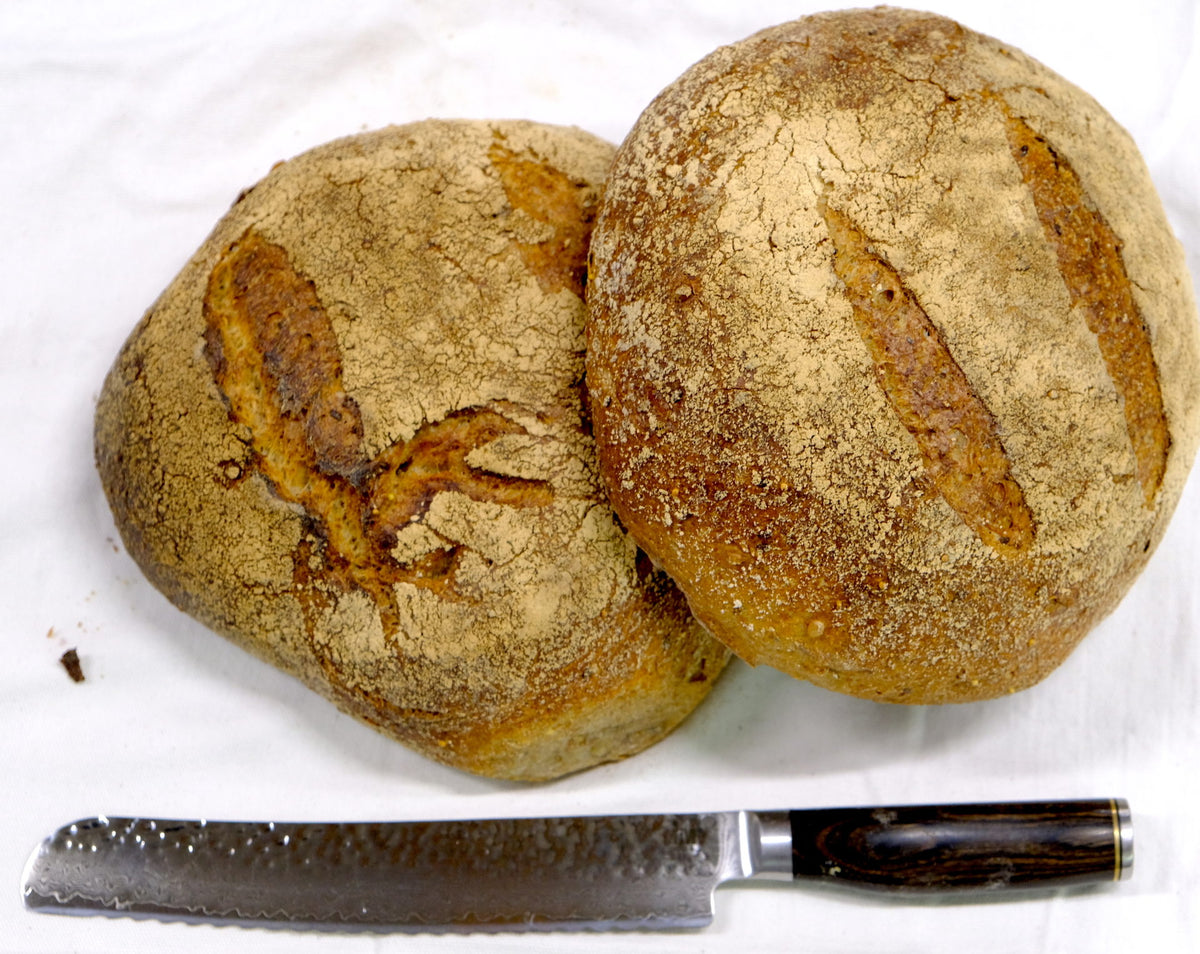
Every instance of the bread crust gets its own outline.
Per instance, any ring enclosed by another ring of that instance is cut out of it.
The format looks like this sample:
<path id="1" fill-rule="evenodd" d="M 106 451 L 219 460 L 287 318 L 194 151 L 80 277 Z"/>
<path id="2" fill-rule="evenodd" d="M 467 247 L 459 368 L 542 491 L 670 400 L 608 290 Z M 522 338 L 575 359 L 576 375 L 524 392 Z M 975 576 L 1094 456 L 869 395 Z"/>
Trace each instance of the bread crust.
<path id="1" fill-rule="evenodd" d="M 1197 447 L 1200 351 L 1191 281 L 1142 159 L 1127 133 L 1089 96 L 1017 50 L 933 14 L 879 8 L 818 15 L 775 27 L 709 55 L 662 92 L 618 150 L 590 253 L 588 383 L 603 475 L 616 511 L 647 552 L 677 580 L 698 617 L 741 656 L 843 692 L 892 702 L 935 703 L 984 699 L 1028 687 L 1046 676 L 1120 599 L 1154 550 L 1178 499 Z"/>
<path id="2" fill-rule="evenodd" d="M 603 496 L 582 400 L 583 288 L 587 243 L 613 147 L 579 130 L 520 122 L 427 121 L 341 139 L 283 163 L 242 196 L 134 330 L 106 380 L 96 413 L 95 459 L 127 549 L 156 586 L 186 612 L 308 684 L 343 709 L 432 758 L 482 775 L 525 780 L 550 778 L 637 752 L 672 730 L 707 693 L 729 654 L 689 616 L 683 598 L 618 526 Z"/>

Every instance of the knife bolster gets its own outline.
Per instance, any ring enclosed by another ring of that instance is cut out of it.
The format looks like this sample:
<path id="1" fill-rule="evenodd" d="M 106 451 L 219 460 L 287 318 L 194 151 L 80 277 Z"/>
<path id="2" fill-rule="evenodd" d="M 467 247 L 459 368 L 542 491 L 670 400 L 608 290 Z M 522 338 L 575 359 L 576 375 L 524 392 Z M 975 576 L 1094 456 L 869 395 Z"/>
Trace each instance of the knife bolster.
<path id="1" fill-rule="evenodd" d="M 758 879 L 791 881 L 794 877 L 793 868 L 792 834 L 790 816 L 788 811 L 742 811 L 737 813 L 738 840 L 742 876 Z"/>

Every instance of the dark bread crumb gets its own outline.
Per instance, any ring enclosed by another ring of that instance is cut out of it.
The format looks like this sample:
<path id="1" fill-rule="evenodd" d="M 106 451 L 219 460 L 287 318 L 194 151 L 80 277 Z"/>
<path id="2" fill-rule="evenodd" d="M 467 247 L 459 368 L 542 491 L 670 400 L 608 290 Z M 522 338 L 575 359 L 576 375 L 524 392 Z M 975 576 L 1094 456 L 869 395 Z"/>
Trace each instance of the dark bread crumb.
<path id="1" fill-rule="evenodd" d="M 74 682 L 80 683 L 85 681 L 85 677 L 76 648 L 71 648 L 63 653 L 59 661 Z"/>

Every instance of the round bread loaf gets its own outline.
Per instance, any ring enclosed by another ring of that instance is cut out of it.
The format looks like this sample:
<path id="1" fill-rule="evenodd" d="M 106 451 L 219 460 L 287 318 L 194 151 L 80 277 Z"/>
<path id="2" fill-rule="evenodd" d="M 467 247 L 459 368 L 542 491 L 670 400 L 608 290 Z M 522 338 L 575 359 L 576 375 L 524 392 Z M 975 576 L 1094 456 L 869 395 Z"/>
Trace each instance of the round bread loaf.
<path id="1" fill-rule="evenodd" d="M 650 104 L 617 154 L 591 248 L 588 383 L 602 472 L 616 511 L 644 549 L 679 582 L 697 616 L 739 655 L 850 694 L 899 703 L 975 701 L 1027 687 L 1049 674 L 1127 589 L 1164 532 L 1197 446 L 1200 369 L 1195 302 L 1182 255 L 1133 141 L 1089 96 L 1013 48 L 930 14 L 878 8 L 814 16 L 767 30 L 701 60 Z"/>
<path id="2" fill-rule="evenodd" d="M 582 400 L 586 246 L 613 147 L 578 130 L 523 122 L 427 122 L 345 138 L 281 164 L 238 201 L 133 332 L 105 381 L 96 416 L 96 456 L 102 482 L 127 548 L 152 582 L 181 609 L 308 684 L 344 710 L 435 759 L 483 775 L 528 780 L 549 778 L 637 752 L 672 730 L 706 695 L 729 653 L 692 620 L 682 597 L 617 524 L 601 490 Z"/>

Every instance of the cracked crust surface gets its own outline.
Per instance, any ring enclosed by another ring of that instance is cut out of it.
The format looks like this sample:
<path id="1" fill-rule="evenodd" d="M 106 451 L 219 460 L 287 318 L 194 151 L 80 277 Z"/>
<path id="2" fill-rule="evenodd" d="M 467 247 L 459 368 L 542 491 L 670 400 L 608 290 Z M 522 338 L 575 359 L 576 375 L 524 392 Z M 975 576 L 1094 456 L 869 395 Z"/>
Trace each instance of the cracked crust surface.
<path id="1" fill-rule="evenodd" d="M 130 336 L 106 381 L 96 415 L 96 462 L 126 546 L 150 579 L 182 609 L 316 689 L 352 714 L 433 758 L 479 774 L 516 779 L 549 778 L 637 752 L 674 728 L 706 694 L 729 656 L 689 615 L 683 598 L 619 527 L 604 498 L 582 403 L 584 290 L 587 243 L 613 147 L 576 130 L 531 123 L 427 122 L 342 139 L 281 164 L 239 200 Z"/>
<path id="2" fill-rule="evenodd" d="M 844 692 L 888 701 L 934 703 L 986 698 L 1028 687 L 1048 674 L 1126 591 L 1164 532 L 1197 446 L 1200 350 L 1191 282 L 1142 160 L 1128 135 L 1087 95 L 1018 51 L 933 14 L 877 8 L 818 15 L 773 28 L 710 54 L 651 103 L 618 153 L 591 247 L 588 383 L 603 475 L 616 511 L 650 555 L 678 581 L 698 617 L 742 656 Z"/>

